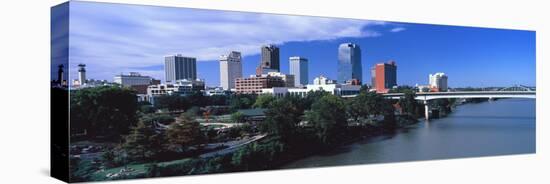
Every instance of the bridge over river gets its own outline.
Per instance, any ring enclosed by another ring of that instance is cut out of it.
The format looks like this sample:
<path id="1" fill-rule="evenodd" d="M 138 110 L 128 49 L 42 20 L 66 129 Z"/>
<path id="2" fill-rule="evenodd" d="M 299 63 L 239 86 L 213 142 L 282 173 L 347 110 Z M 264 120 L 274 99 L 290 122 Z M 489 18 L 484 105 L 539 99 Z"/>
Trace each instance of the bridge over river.
<path id="1" fill-rule="evenodd" d="M 536 91 L 524 90 L 526 91 L 516 91 L 500 90 L 498 91 L 472 91 L 450 92 L 419 92 L 415 94 L 415 99 L 424 102 L 425 108 L 425 117 L 427 121 L 429 118 L 429 105 L 428 101 L 436 99 L 462 98 L 486 98 L 490 99 L 495 98 L 525 98 L 536 99 Z M 404 97 L 404 93 L 388 93 L 383 95 L 384 97 L 392 99 L 399 99 Z M 348 95 L 342 97 L 354 97 L 357 95 Z"/>

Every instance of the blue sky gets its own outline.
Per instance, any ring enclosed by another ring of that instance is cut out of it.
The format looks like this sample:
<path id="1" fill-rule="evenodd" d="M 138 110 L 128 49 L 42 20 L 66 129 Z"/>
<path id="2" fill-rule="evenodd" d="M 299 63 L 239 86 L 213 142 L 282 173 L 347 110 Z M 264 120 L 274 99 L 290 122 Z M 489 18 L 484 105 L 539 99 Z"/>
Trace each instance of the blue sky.
<path id="1" fill-rule="evenodd" d="M 449 86 L 454 87 L 473 86 L 477 87 L 488 86 L 535 85 L 535 31 L 526 31 L 418 24 L 363 20 L 265 14 L 174 8 L 81 2 L 72 1 L 70 9 L 70 24 L 69 41 L 70 79 L 76 78 L 76 65 L 83 63 L 87 64 L 88 78 L 112 80 L 113 76 L 120 73 L 137 72 L 164 80 L 163 62 L 164 56 L 178 53 L 197 58 L 198 75 L 211 86 L 219 86 L 219 68 L 218 57 L 233 50 L 243 52 L 243 76 L 252 75 L 259 62 L 260 45 L 271 43 L 277 44 L 280 48 L 282 73 L 288 73 L 288 57 L 293 56 L 301 56 L 309 59 L 309 81 L 320 74 L 336 80 L 337 50 L 339 43 L 352 42 L 360 45 L 362 52 L 363 80 L 370 84 L 370 67 L 377 63 L 395 59 L 398 66 L 398 85 L 426 84 L 430 73 L 443 72 L 449 75 Z"/>

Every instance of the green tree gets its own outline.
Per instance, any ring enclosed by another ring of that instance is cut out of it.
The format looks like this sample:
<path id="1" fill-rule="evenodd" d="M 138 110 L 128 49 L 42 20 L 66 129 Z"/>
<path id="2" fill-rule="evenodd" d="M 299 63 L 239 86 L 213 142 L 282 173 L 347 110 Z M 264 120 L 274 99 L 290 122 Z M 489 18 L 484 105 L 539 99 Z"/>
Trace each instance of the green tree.
<path id="1" fill-rule="evenodd" d="M 164 124 L 165 125 L 169 124 L 175 121 L 175 118 L 167 114 L 146 114 L 141 117 L 141 121 L 147 124 L 148 125 L 152 125 L 156 123 Z"/>
<path id="2" fill-rule="evenodd" d="M 362 92 L 354 98 L 347 101 L 347 112 L 348 116 L 356 121 L 362 119 L 366 119 L 373 115 L 383 115 L 383 107 L 387 100 L 381 95 L 374 92 Z"/>
<path id="3" fill-rule="evenodd" d="M 381 113 L 384 117 L 382 124 L 383 127 L 388 130 L 393 130 L 397 128 L 398 128 L 398 123 L 395 117 L 395 111 L 391 102 L 387 100 L 388 101 L 383 101 L 383 103 L 381 105 Z"/>
<path id="4" fill-rule="evenodd" d="M 141 113 L 148 114 L 154 113 L 156 110 L 152 105 L 140 105 L 139 108 L 139 110 Z"/>
<path id="5" fill-rule="evenodd" d="M 231 163 L 236 170 L 248 171 L 249 170 L 258 170 L 272 168 L 274 162 L 280 154 L 284 152 L 284 145 L 282 142 L 275 140 L 269 140 L 271 141 L 260 143 L 255 143 L 249 144 L 241 148 L 235 152 L 232 156 Z"/>
<path id="6" fill-rule="evenodd" d="M 435 107 L 437 107 L 441 112 L 450 113 L 451 111 L 451 107 L 453 102 L 454 104 L 454 100 L 452 101 L 449 99 L 437 99 L 435 100 L 434 101 Z"/>
<path id="7" fill-rule="evenodd" d="M 238 150 L 234 153 L 233 154 L 231 163 L 233 166 L 245 171 L 250 170 L 250 161 L 252 154 L 252 148 L 248 145 L 246 145 Z"/>
<path id="8" fill-rule="evenodd" d="M 346 105 L 347 109 L 347 113 L 349 117 L 356 121 L 357 121 L 363 118 L 365 119 L 368 118 L 370 114 L 372 109 L 369 109 L 370 105 L 369 107 L 367 104 L 369 100 L 368 98 L 372 97 L 366 92 L 361 92 L 354 98 L 348 100 Z"/>
<path id="9" fill-rule="evenodd" d="M 186 117 L 193 118 L 194 118 L 200 115 L 201 113 L 201 111 L 199 107 L 198 106 L 194 106 L 190 108 L 184 113 Z"/>
<path id="10" fill-rule="evenodd" d="M 186 110 L 191 107 L 191 103 L 186 97 L 178 95 L 162 95 L 164 96 L 160 96 L 154 97 L 154 107 L 158 109 L 168 109 L 169 111 L 182 110 Z"/>
<path id="11" fill-rule="evenodd" d="M 295 134 L 296 128 L 301 119 L 300 118 L 303 112 L 298 108 L 296 104 L 293 103 L 291 99 L 287 98 L 282 98 L 276 100 L 272 102 L 272 107 L 266 111 L 266 119 L 264 123 L 267 125 L 267 132 L 276 135 L 280 136 L 283 141 L 289 141 L 294 134 Z"/>
<path id="12" fill-rule="evenodd" d="M 113 167 L 117 165 L 116 160 L 116 154 L 114 150 L 112 149 L 107 149 L 102 155 L 102 159 L 106 166 L 110 168 L 111 167 Z"/>
<path id="13" fill-rule="evenodd" d="M 230 118 L 232 122 L 238 123 L 242 123 L 246 121 L 246 119 L 245 115 L 241 112 L 236 112 L 230 115 L 232 116 Z"/>
<path id="14" fill-rule="evenodd" d="M 416 96 L 414 92 L 412 91 L 406 91 L 404 94 L 404 98 L 400 99 L 399 102 L 403 110 L 406 114 L 411 116 L 415 118 L 419 115 L 419 108 L 420 104 L 416 101 L 415 96 Z"/>
<path id="15" fill-rule="evenodd" d="M 209 96 L 208 99 L 208 105 L 215 105 L 220 106 L 227 105 L 227 100 L 226 102 L 227 97 L 224 95 L 212 95 L 214 96 Z"/>
<path id="16" fill-rule="evenodd" d="M 299 112 L 300 115 L 303 115 L 305 110 L 310 109 L 311 105 L 310 103 L 305 100 L 304 99 L 303 97 L 295 95 L 287 95 L 282 98 L 287 101 L 288 101 L 293 104 L 296 108 L 296 111 Z"/>
<path id="17" fill-rule="evenodd" d="M 252 107 L 256 100 L 256 98 L 254 95 L 244 94 L 235 94 L 237 95 L 232 95 L 230 98 L 230 104 L 231 108 L 235 110 L 238 109 L 247 109 Z"/>
<path id="18" fill-rule="evenodd" d="M 124 88 L 109 86 L 104 86 L 100 87 L 88 88 L 71 91 L 70 99 L 71 125 L 71 131 L 76 132 L 81 132 L 85 130 L 90 137 L 100 136 L 117 137 L 120 135 L 127 134 L 131 127 L 135 125 L 137 121 L 137 112 L 138 108 L 137 101 L 137 97 L 134 91 L 128 88 Z"/>
<path id="19" fill-rule="evenodd" d="M 272 102 L 276 100 L 277 99 L 273 96 L 269 94 L 264 94 L 257 97 L 255 102 L 252 107 L 257 108 L 268 108 L 270 107 Z"/>
<path id="20" fill-rule="evenodd" d="M 198 107 L 203 107 L 207 105 L 208 101 L 208 97 L 204 96 L 204 95 L 202 92 L 198 91 L 196 91 L 187 96 L 186 99 L 188 100 L 191 107 L 195 106 Z"/>
<path id="21" fill-rule="evenodd" d="M 323 90 L 318 90 L 316 91 L 309 91 L 306 95 L 302 100 L 304 105 L 304 109 L 311 109 L 312 104 L 324 96 L 329 95 L 331 94 Z"/>
<path id="22" fill-rule="evenodd" d="M 125 141 L 121 147 L 125 152 L 127 156 L 128 161 L 140 162 L 154 160 L 158 153 L 164 148 L 164 144 L 165 140 L 163 135 L 155 131 L 154 127 L 145 123 L 141 121 L 133 128 L 130 134 L 125 137 Z"/>
<path id="23" fill-rule="evenodd" d="M 184 150 L 187 148 L 203 143 L 204 137 L 199 123 L 186 116 L 182 114 L 176 121 L 175 123 L 171 124 L 167 130 L 166 135 L 169 143 L 173 146 L 178 150 Z"/>
<path id="24" fill-rule="evenodd" d="M 344 101 L 339 97 L 331 95 L 324 96 L 314 103 L 313 103 L 310 111 L 306 112 L 306 117 L 309 122 L 312 123 L 315 129 L 316 136 L 317 136 L 321 143 L 328 145 L 336 143 L 345 133 L 345 130 L 347 125 L 346 110 Z"/>

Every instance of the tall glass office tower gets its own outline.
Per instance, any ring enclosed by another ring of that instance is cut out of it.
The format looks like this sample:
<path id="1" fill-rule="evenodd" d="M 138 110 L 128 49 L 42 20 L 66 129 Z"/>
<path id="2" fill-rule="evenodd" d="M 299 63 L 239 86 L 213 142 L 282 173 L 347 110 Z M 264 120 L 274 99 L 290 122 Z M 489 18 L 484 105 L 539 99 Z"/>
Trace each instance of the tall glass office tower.
<path id="1" fill-rule="evenodd" d="M 300 86 L 304 86 L 308 84 L 308 59 L 303 57 L 295 56 L 289 58 L 289 71 L 291 75 L 294 75 L 295 84 L 293 85 L 297 87 Z"/>
<path id="2" fill-rule="evenodd" d="M 346 83 L 346 81 L 354 79 L 358 80 L 361 84 L 363 82 L 362 73 L 361 55 L 361 51 L 359 45 L 351 43 L 341 43 L 338 49 L 338 83 Z"/>
<path id="3" fill-rule="evenodd" d="M 262 63 L 262 67 L 266 68 L 270 68 L 275 70 L 280 71 L 279 58 L 279 49 L 277 46 L 273 45 L 264 45 L 266 46 L 262 46 L 261 50 L 262 58 L 261 56 Z"/>
<path id="4" fill-rule="evenodd" d="M 180 54 L 176 55 L 170 56 L 165 56 L 165 81 L 168 82 L 175 82 L 178 80 L 185 79 L 190 80 L 194 80 L 197 78 L 196 71 L 196 58 L 189 57 L 185 57 Z"/>
<path id="5" fill-rule="evenodd" d="M 273 71 L 280 72 L 279 50 L 277 46 L 270 44 L 269 45 L 265 45 L 261 47 L 261 62 L 259 66 L 258 66 L 256 70 L 256 74 L 259 75 L 264 74 L 270 71 Z"/>

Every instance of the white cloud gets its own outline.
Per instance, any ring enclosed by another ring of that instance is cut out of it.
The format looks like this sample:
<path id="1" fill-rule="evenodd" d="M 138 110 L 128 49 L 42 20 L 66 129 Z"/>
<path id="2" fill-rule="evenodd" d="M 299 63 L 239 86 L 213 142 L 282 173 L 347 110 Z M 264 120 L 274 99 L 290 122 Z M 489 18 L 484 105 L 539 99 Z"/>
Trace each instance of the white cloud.
<path id="1" fill-rule="evenodd" d="M 398 32 L 404 31 L 407 29 L 403 27 L 395 27 L 397 28 L 393 28 L 389 31 L 391 32 L 395 32 L 393 33 Z"/>
<path id="2" fill-rule="evenodd" d="M 313 17 L 246 13 L 175 8 L 77 2 L 72 2 L 70 32 L 70 59 L 73 65 L 80 63 L 86 63 L 90 71 L 95 70 L 95 78 L 111 80 L 113 75 L 125 72 L 140 70 L 144 73 L 163 80 L 162 72 L 152 70 L 134 69 L 140 67 L 163 65 L 163 56 L 180 53 L 186 56 L 196 57 L 198 61 L 217 60 L 219 56 L 233 50 L 240 51 L 245 56 L 254 55 L 260 52 L 260 46 L 267 43 L 282 44 L 292 41 L 330 40 L 345 37 L 374 37 L 381 36 L 380 32 L 370 29 L 370 26 L 385 25 L 386 22 Z M 392 32 L 401 31 L 405 28 L 393 28 Z"/>

